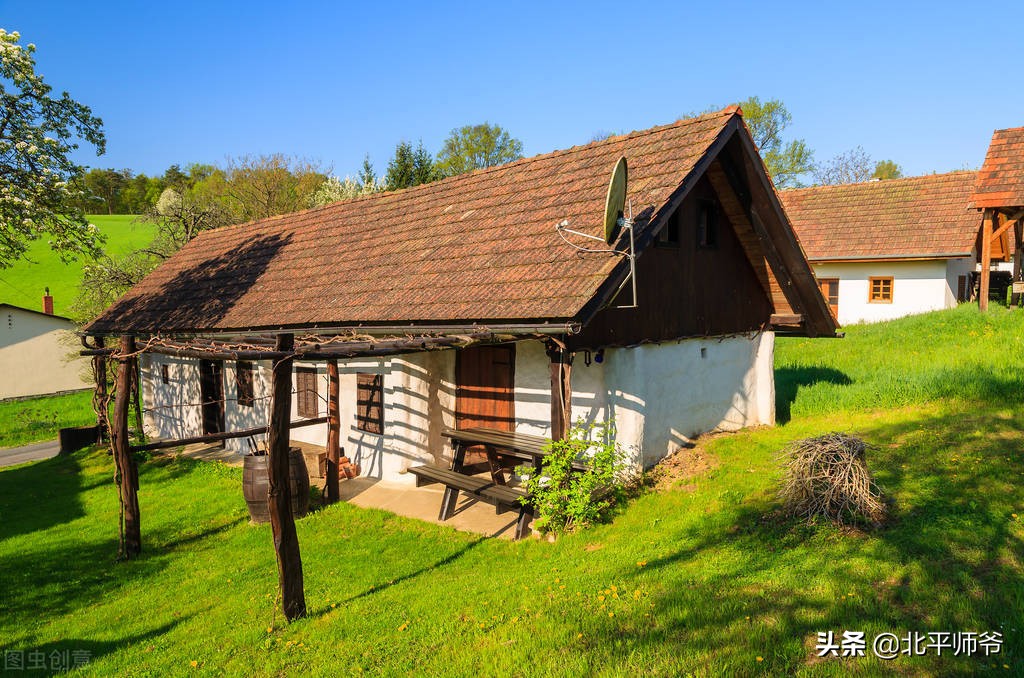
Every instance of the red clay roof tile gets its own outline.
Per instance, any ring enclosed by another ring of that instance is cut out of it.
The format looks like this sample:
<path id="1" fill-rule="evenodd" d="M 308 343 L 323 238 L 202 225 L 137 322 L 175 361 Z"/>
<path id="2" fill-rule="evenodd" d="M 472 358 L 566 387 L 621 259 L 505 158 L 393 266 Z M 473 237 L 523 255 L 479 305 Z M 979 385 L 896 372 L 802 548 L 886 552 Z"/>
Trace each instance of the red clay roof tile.
<path id="1" fill-rule="evenodd" d="M 561 241 L 554 224 L 568 218 L 572 229 L 600 233 L 607 183 L 615 160 L 625 155 L 629 163 L 629 194 L 634 214 L 656 214 L 685 181 L 737 112 L 733 108 L 396 192 L 385 193 L 202 233 L 116 302 L 86 329 L 91 333 L 222 331 L 281 327 L 537 320 L 562 320 L 574 317 L 599 289 L 619 260 L 615 256 L 581 255 Z"/>
<path id="2" fill-rule="evenodd" d="M 779 192 L 786 211 L 810 260 L 888 257 L 909 257 L 971 254 L 981 223 L 981 214 L 968 205 L 976 176 L 976 172 L 962 171 L 952 173 L 842 185 L 820 186 Z"/>
<path id="3" fill-rule="evenodd" d="M 1024 207 L 1024 127 L 999 130 L 994 132 L 983 166 L 978 173 L 972 201 L 977 208 Z"/>

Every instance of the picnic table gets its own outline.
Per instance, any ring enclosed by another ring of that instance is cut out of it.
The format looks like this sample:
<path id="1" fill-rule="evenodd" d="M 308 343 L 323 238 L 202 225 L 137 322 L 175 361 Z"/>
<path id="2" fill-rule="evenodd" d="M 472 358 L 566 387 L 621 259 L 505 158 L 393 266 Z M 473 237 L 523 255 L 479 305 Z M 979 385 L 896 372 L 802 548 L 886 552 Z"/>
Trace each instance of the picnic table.
<path id="1" fill-rule="evenodd" d="M 432 464 L 416 466 L 409 469 L 417 478 L 417 486 L 441 482 L 445 487 L 438 520 L 447 520 L 454 511 L 460 492 L 495 505 L 498 514 L 511 510 L 519 510 L 514 538 L 519 539 L 523 537 L 533 512 L 527 493 L 519 488 L 509 486 L 502 463 L 506 457 L 530 462 L 538 471 L 546 453 L 543 448 L 550 442 L 545 437 L 481 427 L 463 429 L 447 429 L 441 434 L 450 439 L 453 447 L 452 461 L 449 468 Z M 490 478 L 469 475 L 465 463 L 466 449 L 479 445 L 485 448 Z"/>

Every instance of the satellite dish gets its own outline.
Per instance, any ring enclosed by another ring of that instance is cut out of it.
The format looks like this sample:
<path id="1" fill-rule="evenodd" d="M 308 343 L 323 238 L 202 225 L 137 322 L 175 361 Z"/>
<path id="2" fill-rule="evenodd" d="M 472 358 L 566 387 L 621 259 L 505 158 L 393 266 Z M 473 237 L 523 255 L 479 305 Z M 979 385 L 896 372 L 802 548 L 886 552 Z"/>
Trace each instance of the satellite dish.
<path id="1" fill-rule="evenodd" d="M 613 170 L 607 193 L 604 220 L 604 226 L 605 242 L 609 244 L 613 243 L 618 235 L 624 213 L 627 184 L 627 162 L 625 157 L 620 157 Z"/>

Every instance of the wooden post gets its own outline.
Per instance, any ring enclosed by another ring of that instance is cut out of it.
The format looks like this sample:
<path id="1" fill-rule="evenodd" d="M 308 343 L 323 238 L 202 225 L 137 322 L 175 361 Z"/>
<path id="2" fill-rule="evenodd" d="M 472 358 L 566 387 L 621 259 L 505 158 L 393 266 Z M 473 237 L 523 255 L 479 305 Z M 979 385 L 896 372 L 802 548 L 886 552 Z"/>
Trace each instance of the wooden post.
<path id="1" fill-rule="evenodd" d="M 272 396 L 268 444 L 269 508 L 274 545 L 278 564 L 280 590 L 284 615 L 290 621 L 306 615 L 302 565 L 292 507 L 289 479 L 289 428 L 292 388 L 292 357 L 285 357 L 274 362 L 272 372 Z M 290 353 L 294 346 L 294 335 L 282 334 L 277 336 L 276 351 Z"/>
<path id="2" fill-rule="evenodd" d="M 551 399 L 551 440 L 561 440 L 565 438 L 571 426 L 571 369 L 572 355 L 565 349 L 553 342 L 548 345 L 547 353 L 550 359 Z"/>
<path id="3" fill-rule="evenodd" d="M 1014 243 L 1013 266 L 1013 273 L 1012 282 L 1016 283 L 1021 280 L 1021 274 L 1022 270 L 1021 263 L 1022 256 L 1024 256 L 1024 233 L 1022 233 L 1022 222 L 1018 219 L 1014 224 Z M 1011 307 L 1019 307 L 1023 296 L 1019 293 L 1012 293 L 1011 300 Z"/>
<path id="4" fill-rule="evenodd" d="M 109 440 L 108 421 L 107 360 L 104 352 L 93 356 L 93 366 L 95 385 L 93 400 L 93 406 L 97 416 L 98 434 L 98 441 Z M 95 337 L 95 345 L 97 349 L 105 348 L 104 337 Z"/>
<path id="5" fill-rule="evenodd" d="M 336 503 L 339 499 L 340 428 L 339 397 L 340 390 L 337 360 L 332 359 L 327 361 L 327 368 L 329 380 L 328 399 L 328 429 L 326 478 L 328 503 Z"/>
<path id="6" fill-rule="evenodd" d="M 991 238 L 995 225 L 994 210 L 985 209 L 982 226 L 980 274 L 979 297 L 979 311 L 988 311 L 988 302 L 990 279 L 991 253 Z"/>
<path id="7" fill-rule="evenodd" d="M 118 470 L 119 490 L 123 524 L 122 551 L 120 555 L 128 560 L 141 552 L 141 536 L 138 494 L 138 469 L 129 442 L 128 421 L 131 392 L 132 373 L 135 369 L 134 364 L 135 341 L 132 337 L 124 336 L 121 340 L 121 348 L 118 363 L 113 428 L 111 436 L 115 464 Z"/>

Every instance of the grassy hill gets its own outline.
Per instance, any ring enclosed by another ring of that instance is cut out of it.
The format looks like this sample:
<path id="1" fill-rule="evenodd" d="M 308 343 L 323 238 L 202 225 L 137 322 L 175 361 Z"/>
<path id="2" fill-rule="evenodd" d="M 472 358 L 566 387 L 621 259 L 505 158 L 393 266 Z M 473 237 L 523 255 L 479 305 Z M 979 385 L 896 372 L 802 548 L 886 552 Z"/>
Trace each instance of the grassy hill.
<path id="1" fill-rule="evenodd" d="M 698 450 L 708 462 L 670 491 L 648 492 L 619 513 L 612 523 L 552 542 L 489 539 L 346 504 L 329 506 L 297 521 L 310 617 L 284 626 L 277 600 L 277 573 L 269 526 L 248 525 L 239 470 L 216 464 L 154 457 L 141 464 L 142 558 L 115 564 L 118 511 L 111 463 L 105 452 L 84 452 L 0 471 L 0 591 L 4 591 L 0 633 L 4 650 L 88 652 L 84 675 L 392 675 L 915 676 L 1024 675 L 1024 371 L 1024 313 L 1000 308 L 984 316 L 968 306 L 893 322 L 851 327 L 843 340 L 779 339 L 777 350 L 779 426 L 708 438 Z M 893 522 L 873 533 L 805 525 L 778 517 L 778 451 L 789 441 L 834 430 L 857 433 L 874 445 L 867 460 L 896 507 Z M 872 656 L 871 641 L 878 633 L 1001 632 L 1001 653 L 954 656 L 951 648 L 885 661 Z M 868 656 L 819 658 L 815 649 L 818 632 L 866 632 Z"/>
<path id="2" fill-rule="evenodd" d="M 68 305 L 76 295 L 81 276 L 82 265 L 79 260 L 66 265 L 49 247 L 44 238 L 31 243 L 27 256 L 8 269 L 0 269 L 0 301 L 40 311 L 45 287 L 49 287 L 54 298 L 54 309 L 59 316 L 66 313 Z M 122 254 L 149 244 L 156 232 L 151 224 L 136 223 L 137 215 L 89 215 L 90 221 L 98 226 L 107 237 L 106 249 L 113 255 Z"/>

